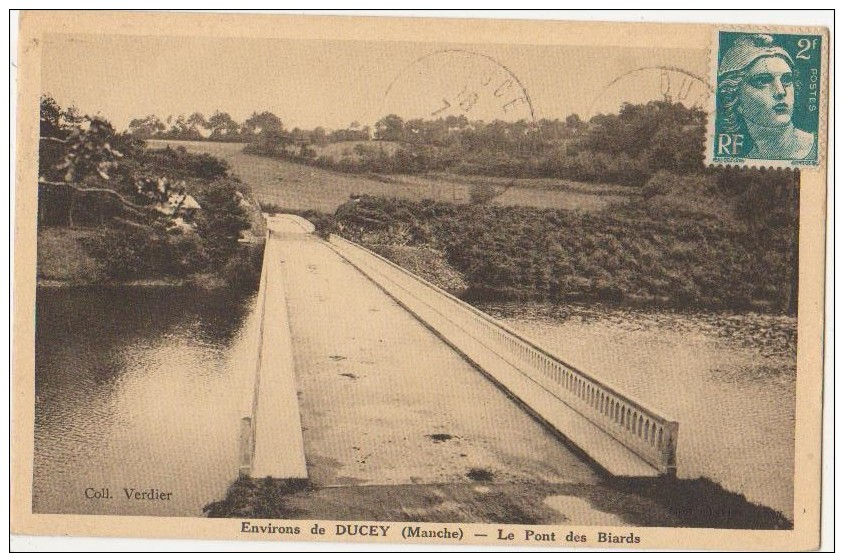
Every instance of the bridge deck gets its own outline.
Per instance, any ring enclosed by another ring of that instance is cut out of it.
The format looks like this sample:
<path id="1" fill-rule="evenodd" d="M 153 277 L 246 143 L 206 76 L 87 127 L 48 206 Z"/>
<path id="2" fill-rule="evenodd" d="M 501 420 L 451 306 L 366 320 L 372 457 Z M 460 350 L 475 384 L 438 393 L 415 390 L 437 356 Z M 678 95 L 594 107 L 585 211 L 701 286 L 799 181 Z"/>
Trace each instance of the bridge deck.
<path id="1" fill-rule="evenodd" d="M 513 482 L 593 483 L 600 480 L 594 471 L 452 349 L 322 241 L 314 237 L 288 234 L 277 236 L 285 291 L 287 295 L 306 456 L 310 480 L 318 486 L 468 482 L 474 481 Z"/>
<path id="2" fill-rule="evenodd" d="M 344 247 L 342 239 L 332 247 L 397 300 L 443 340 L 473 361 L 476 366 L 503 387 L 527 409 L 536 414 L 563 436 L 566 441 L 586 453 L 588 457 L 612 475 L 628 477 L 655 477 L 660 473 L 641 457 L 553 393 L 534 378 L 540 375 L 525 372 L 496 340 L 491 340 L 472 324 L 475 319 L 465 320 L 469 308 L 461 308 L 455 312 L 450 301 L 445 306 L 440 294 L 430 294 L 430 288 L 415 286 L 416 277 L 410 278 L 405 271 L 396 267 L 390 268 L 390 263 L 358 247 Z"/>

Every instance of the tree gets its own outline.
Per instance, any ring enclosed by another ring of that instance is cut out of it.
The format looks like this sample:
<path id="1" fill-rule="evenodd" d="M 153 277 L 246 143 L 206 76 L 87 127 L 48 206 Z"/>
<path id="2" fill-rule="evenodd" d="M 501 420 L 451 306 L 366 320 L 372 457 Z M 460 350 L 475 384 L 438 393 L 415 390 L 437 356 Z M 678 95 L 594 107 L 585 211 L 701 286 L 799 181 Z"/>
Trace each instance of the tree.
<path id="1" fill-rule="evenodd" d="M 155 115 L 148 115 L 142 118 L 132 119 L 129 124 L 129 132 L 134 136 L 141 139 L 146 139 L 160 136 L 167 128 L 165 124 Z"/>
<path id="2" fill-rule="evenodd" d="M 769 281 L 778 292 L 779 307 L 789 313 L 794 314 L 797 308 L 799 204 L 799 173 L 760 169 L 747 170 L 735 168 L 718 170 L 717 175 L 721 193 L 733 197 L 736 214 L 747 227 L 749 237 L 755 242 L 757 251 L 766 252 L 770 257 L 759 259 L 758 280 Z"/>
<path id="3" fill-rule="evenodd" d="M 206 138 L 209 133 L 210 135 L 209 123 L 201 112 L 194 112 L 187 118 L 187 125 L 192 136 L 199 137 L 196 139 Z"/>
<path id="4" fill-rule="evenodd" d="M 195 129 L 204 128 L 208 128 L 208 123 L 205 117 L 201 112 L 194 112 L 188 117 L 187 122 L 190 127 Z"/>
<path id="5" fill-rule="evenodd" d="M 66 140 L 65 152 L 62 160 L 56 168 L 63 172 L 63 180 L 67 182 L 82 182 L 88 177 L 98 177 L 104 180 L 109 180 L 111 171 L 117 168 L 117 160 L 123 158 L 123 154 L 113 147 L 117 133 L 111 124 L 104 119 L 97 117 L 89 118 L 89 123 L 86 129 L 75 126 Z"/>
<path id="6" fill-rule="evenodd" d="M 665 168 L 678 174 L 687 174 L 697 172 L 703 169 L 705 130 L 704 125 L 688 125 L 686 126 L 662 126 L 651 138 L 651 143 L 647 150 L 643 153 L 643 157 L 650 171 L 654 173 Z"/>
<path id="7" fill-rule="evenodd" d="M 278 157 L 289 157 L 288 147 L 293 144 L 292 136 L 287 131 L 281 130 L 262 130 L 251 142 L 247 148 L 249 152 Z"/>
<path id="8" fill-rule="evenodd" d="M 75 106 L 71 106 L 65 109 L 61 108 L 54 98 L 48 95 L 42 95 L 40 102 L 40 134 L 41 138 L 57 138 L 62 139 L 66 138 L 72 127 L 79 125 L 85 121 L 85 117 L 81 115 Z"/>
<path id="9" fill-rule="evenodd" d="M 239 140 L 239 133 L 240 127 L 228 113 L 216 111 L 208 120 L 209 127 L 211 131 L 210 139 L 220 141 L 235 141 Z"/>
<path id="10" fill-rule="evenodd" d="M 445 118 L 445 123 L 448 129 L 456 129 L 461 130 L 466 128 L 469 124 L 468 118 L 462 114 L 458 116 L 449 115 Z"/>
<path id="11" fill-rule="evenodd" d="M 64 154 L 64 141 L 71 131 L 63 120 L 63 111 L 54 98 L 45 95 L 41 97 L 40 110 L 39 171 L 39 176 L 52 180 L 62 178 L 56 174 L 56 167 L 60 162 Z"/>
<path id="12" fill-rule="evenodd" d="M 403 137 L 404 123 L 401 117 L 393 114 L 390 114 L 378 121 L 375 126 L 375 138 L 379 140 L 396 141 L 401 141 Z"/>
<path id="13" fill-rule="evenodd" d="M 198 200 L 202 208 L 197 219 L 197 231 L 205 243 L 205 247 L 213 264 L 219 267 L 223 266 L 237 250 L 241 232 L 250 228 L 250 223 L 246 211 L 241 205 L 242 195 L 235 184 L 227 179 L 220 179 L 213 183 L 199 194 Z"/>
<path id="14" fill-rule="evenodd" d="M 179 114 L 173 122 L 172 117 L 168 117 L 168 122 L 172 122 L 170 129 L 163 135 L 169 138 L 180 140 L 200 140 L 204 139 L 207 131 L 208 124 L 204 117 L 201 113 L 196 112 L 188 117 Z"/>
<path id="15" fill-rule="evenodd" d="M 187 121 L 184 115 L 178 115 L 174 123 L 173 121 L 170 128 L 166 133 L 166 138 L 181 139 L 188 138 L 189 132 Z M 168 118 L 168 123 L 172 121 L 172 118 Z"/>
<path id="16" fill-rule="evenodd" d="M 61 120 L 62 110 L 56 101 L 50 96 L 42 96 L 40 104 L 40 134 L 41 138 L 64 138 L 67 134 L 67 130 L 63 125 Z"/>
<path id="17" fill-rule="evenodd" d="M 316 144 L 324 144 L 327 140 L 327 130 L 323 127 L 319 126 L 314 128 L 311 135 L 312 142 Z"/>
<path id="18" fill-rule="evenodd" d="M 586 123 L 582 121 L 578 114 L 572 114 L 567 116 L 565 120 L 565 125 L 572 135 L 576 135 L 586 127 Z"/>
<path id="19" fill-rule="evenodd" d="M 126 138 L 119 136 L 109 122 L 101 118 L 87 118 L 87 125 L 78 125 L 65 128 L 60 124 L 58 129 L 66 133 L 66 138 L 50 137 L 41 137 L 39 153 L 39 182 L 54 186 L 56 180 L 60 180 L 71 185 L 60 201 L 66 222 L 72 228 L 76 222 L 77 200 L 79 184 L 92 185 L 96 192 L 103 192 L 100 183 L 110 180 L 119 168 L 118 161 L 125 156 L 115 147 L 117 143 L 131 143 Z M 55 115 L 54 105 L 49 102 L 45 102 L 45 127 L 47 132 L 56 132 L 55 119 L 49 119 Z M 48 208 L 39 202 L 39 221 L 47 212 Z"/>
<path id="20" fill-rule="evenodd" d="M 86 120 L 86 116 L 81 113 L 75 105 L 71 105 L 62 112 L 62 119 L 65 125 L 71 126 L 81 124 Z"/>
<path id="21" fill-rule="evenodd" d="M 257 135 L 264 131 L 279 131 L 283 130 L 283 124 L 279 117 L 268 111 L 264 111 L 260 113 L 255 112 L 242 124 L 242 134 L 248 137 Z"/>

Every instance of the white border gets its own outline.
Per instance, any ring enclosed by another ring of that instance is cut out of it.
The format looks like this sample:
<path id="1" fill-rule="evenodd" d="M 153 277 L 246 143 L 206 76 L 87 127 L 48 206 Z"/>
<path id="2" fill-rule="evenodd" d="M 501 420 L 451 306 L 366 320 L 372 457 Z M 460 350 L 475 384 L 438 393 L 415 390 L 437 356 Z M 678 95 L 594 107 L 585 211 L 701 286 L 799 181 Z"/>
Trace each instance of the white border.
<path id="1" fill-rule="evenodd" d="M 463 17 L 497 19 L 539 19 L 716 23 L 726 21 L 741 24 L 760 24 L 823 26 L 830 28 L 829 45 L 829 151 L 834 153 L 834 11 L 774 11 L 771 1 L 746 0 L 742 6 L 762 8 L 766 11 L 703 10 L 629 11 L 540 10 L 536 11 L 459 11 L 415 10 L 411 12 L 398 10 L 364 11 L 345 9 L 355 4 L 347 0 L 337 2 L 321 14 L 350 15 L 443 17 Z M 114 551 L 192 551 L 201 550 L 242 551 L 246 548 L 257 551 L 385 551 L 389 550 L 416 551 L 445 551 L 455 549 L 443 546 L 434 546 L 359 544 L 329 544 L 313 542 L 279 543 L 228 541 L 172 540 L 149 540 L 106 538 L 67 538 L 10 536 L 10 551 Z M 833 484 L 834 444 L 834 278 L 834 154 L 828 157 L 827 253 L 825 351 L 823 442 L 823 490 L 821 538 L 821 551 L 830 551 L 834 546 L 834 494 L 838 487 Z M 9 80 L 9 130 L 15 130 L 16 111 L 17 9 L 10 12 Z M 115 4 L 102 0 L 80 2 L 85 9 L 113 9 Z M 171 1 L 149 0 L 142 6 L 133 9 L 168 9 L 173 5 Z M 213 1 L 190 0 L 182 3 L 204 11 L 220 3 Z M 485 547 L 484 551 L 537 551 L 541 549 L 521 547 Z M 31 2 L 30 9 L 66 7 L 61 2 Z M 10 157 L 7 164 L 14 175 L 14 134 L 10 131 Z M 708 6 L 729 7 L 735 4 L 722 0 L 709 1 Z M 454 1 L 428 1 L 428 6 L 454 6 Z M 276 13 L 314 13 L 316 10 L 270 10 Z M 598 0 L 592 4 L 616 7 L 622 2 Z M 478 3 L 489 9 L 503 2 L 490 0 Z M 10 234 L 9 244 L 13 243 L 14 226 L 11 219 L 7 221 Z M 10 206 L 14 205 L 14 187 L 10 186 Z M 661 1 L 657 4 L 675 6 L 676 2 Z M 456 550 L 469 551 L 474 549 L 464 546 Z M 242 13 L 248 10 L 223 10 Z M 580 552 L 596 549 L 579 548 Z M 558 549 L 542 548 L 547 552 Z M 395 3 L 382 3 L 394 7 Z M 8 509 L 5 518 L 8 525 Z"/>

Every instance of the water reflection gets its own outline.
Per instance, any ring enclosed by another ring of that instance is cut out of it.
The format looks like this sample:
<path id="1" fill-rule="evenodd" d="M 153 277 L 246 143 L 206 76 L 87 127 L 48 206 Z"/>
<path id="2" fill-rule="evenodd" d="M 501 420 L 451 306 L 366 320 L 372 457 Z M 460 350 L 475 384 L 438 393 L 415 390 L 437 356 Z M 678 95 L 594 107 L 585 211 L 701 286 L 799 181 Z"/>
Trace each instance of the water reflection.
<path id="1" fill-rule="evenodd" d="M 254 299 L 223 292 L 214 293 L 175 289 L 135 288 L 89 289 L 38 289 L 36 314 L 35 385 L 36 389 L 33 506 L 34 512 L 172 515 L 201 515 L 201 506 L 221 496 L 237 471 L 238 421 L 247 411 L 254 367 L 250 339 L 255 322 L 249 316 Z M 168 500 L 127 500 L 123 487 L 173 491 Z M 86 498 L 87 489 L 108 489 L 112 499 Z"/>

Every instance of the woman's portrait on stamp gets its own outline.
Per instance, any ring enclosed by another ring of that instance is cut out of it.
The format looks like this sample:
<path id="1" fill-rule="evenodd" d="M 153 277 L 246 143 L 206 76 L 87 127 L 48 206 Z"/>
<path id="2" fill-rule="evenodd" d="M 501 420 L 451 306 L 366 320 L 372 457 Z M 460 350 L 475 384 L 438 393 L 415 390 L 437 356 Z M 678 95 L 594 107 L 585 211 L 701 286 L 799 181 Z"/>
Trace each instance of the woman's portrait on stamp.
<path id="1" fill-rule="evenodd" d="M 720 126 L 717 142 L 718 154 L 730 154 L 753 159 L 792 160 L 813 159 L 817 157 L 817 134 L 800 129 L 793 123 L 799 84 L 794 59 L 786 49 L 776 43 L 772 35 L 754 34 L 738 37 L 721 58 L 718 69 L 718 115 Z"/>

